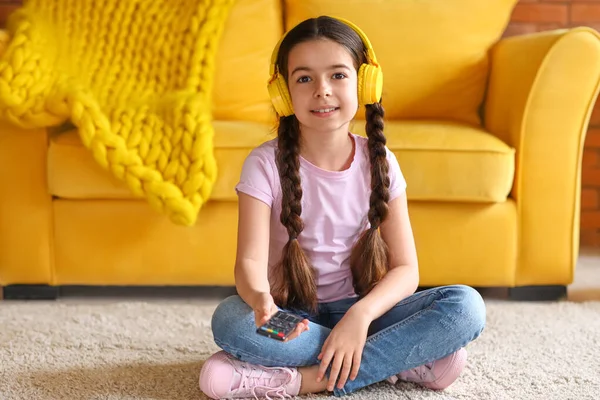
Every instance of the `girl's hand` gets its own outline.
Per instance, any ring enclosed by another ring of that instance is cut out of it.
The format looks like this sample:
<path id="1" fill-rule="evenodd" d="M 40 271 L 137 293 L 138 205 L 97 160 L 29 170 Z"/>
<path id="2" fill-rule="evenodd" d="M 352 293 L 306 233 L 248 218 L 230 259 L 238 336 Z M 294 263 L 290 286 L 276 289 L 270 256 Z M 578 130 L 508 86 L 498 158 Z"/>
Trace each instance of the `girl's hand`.
<path id="1" fill-rule="evenodd" d="M 278 310 L 278 309 L 270 293 L 260 292 L 262 293 L 257 293 L 253 300 L 252 306 L 255 316 L 255 323 L 257 328 L 261 326 L 269 320 Z"/>
<path id="2" fill-rule="evenodd" d="M 255 323 L 258 328 L 268 321 L 278 310 L 270 293 L 258 293 L 253 302 L 253 309 L 255 316 Z M 285 340 L 285 342 L 292 340 L 297 337 L 303 332 L 309 330 L 309 321 L 305 319 L 299 323 L 296 328 Z"/>
<path id="3" fill-rule="evenodd" d="M 348 377 L 352 380 L 356 379 L 360 367 L 363 349 L 365 344 L 370 320 L 354 312 L 350 309 L 337 325 L 335 326 L 326 340 L 318 358 L 321 362 L 317 376 L 317 383 L 322 380 L 330 363 L 332 364 L 327 390 L 333 391 L 339 373 L 339 379 L 337 387 L 340 389 L 346 384 Z"/>

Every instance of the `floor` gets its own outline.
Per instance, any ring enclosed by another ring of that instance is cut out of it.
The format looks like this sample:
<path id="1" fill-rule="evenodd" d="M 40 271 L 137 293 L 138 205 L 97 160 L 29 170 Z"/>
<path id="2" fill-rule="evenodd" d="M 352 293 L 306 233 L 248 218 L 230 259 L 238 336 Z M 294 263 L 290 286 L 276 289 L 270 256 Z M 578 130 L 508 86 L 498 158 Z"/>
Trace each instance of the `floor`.
<path id="1" fill-rule="evenodd" d="M 596 300 L 600 302 L 600 248 L 592 249 L 581 249 L 575 276 L 574 284 L 569 286 L 568 291 L 568 299 L 575 302 Z"/>
<path id="2" fill-rule="evenodd" d="M 157 300 L 189 298 L 190 297 L 209 300 L 220 299 L 235 293 L 235 288 L 203 287 L 177 288 L 142 288 L 120 287 L 70 287 L 61 289 L 60 301 L 70 302 L 105 301 L 118 301 L 127 298 L 138 300 Z M 567 293 L 568 300 L 576 302 L 591 301 L 600 301 L 600 248 L 580 249 L 580 254 L 573 284 L 569 285 Z M 504 288 L 487 288 L 479 290 L 484 298 L 503 299 L 508 297 L 508 290 Z M 2 299 L 2 290 L 0 286 L 0 299 Z"/>

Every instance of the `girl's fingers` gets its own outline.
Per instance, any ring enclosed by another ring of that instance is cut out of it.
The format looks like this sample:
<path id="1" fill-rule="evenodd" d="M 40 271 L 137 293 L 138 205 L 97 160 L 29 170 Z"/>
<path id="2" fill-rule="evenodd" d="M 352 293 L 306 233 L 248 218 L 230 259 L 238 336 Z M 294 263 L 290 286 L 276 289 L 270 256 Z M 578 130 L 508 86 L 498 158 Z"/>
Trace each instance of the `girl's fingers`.
<path id="1" fill-rule="evenodd" d="M 362 351 L 359 351 L 355 353 L 353 360 L 352 371 L 350 377 L 351 380 L 355 380 L 358 374 L 360 367 L 361 361 Z"/>
<path id="2" fill-rule="evenodd" d="M 327 390 L 332 391 L 334 390 L 335 382 L 336 382 L 344 359 L 344 356 L 338 353 L 339 354 L 336 354 L 331 368 L 330 373 L 329 381 L 327 386 Z"/>
<path id="3" fill-rule="evenodd" d="M 344 358 L 343 365 L 339 378 L 337 388 L 342 389 L 346 383 L 352 367 L 352 354 L 347 354 Z"/>
<path id="4" fill-rule="evenodd" d="M 328 351 L 324 351 L 326 352 L 322 352 L 321 361 L 317 375 L 317 382 L 321 382 L 323 379 L 325 375 L 326 371 L 333 356 L 333 353 L 332 353 Z"/>

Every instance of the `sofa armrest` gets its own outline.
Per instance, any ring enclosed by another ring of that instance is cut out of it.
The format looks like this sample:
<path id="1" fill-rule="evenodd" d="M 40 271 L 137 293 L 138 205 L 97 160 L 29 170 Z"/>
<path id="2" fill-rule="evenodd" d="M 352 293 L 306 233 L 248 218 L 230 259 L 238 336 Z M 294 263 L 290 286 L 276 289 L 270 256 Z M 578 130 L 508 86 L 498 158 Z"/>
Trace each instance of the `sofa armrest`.
<path id="1" fill-rule="evenodd" d="M 499 41 L 491 50 L 491 72 L 485 107 L 485 128 L 516 149 L 516 169 L 512 195 L 517 204 L 519 226 L 517 236 L 519 252 L 515 285 L 566 285 L 572 282 L 579 246 L 581 162 L 584 141 L 591 113 L 599 90 L 600 74 L 600 35 L 594 30 L 582 27 L 507 38 Z"/>
<path id="2" fill-rule="evenodd" d="M 46 171 L 47 159 L 48 135 L 45 129 L 24 130 L 1 120 L 0 125 L 0 285 L 17 284 L 52 284 L 54 280 L 51 254 L 52 228 L 52 208 L 51 197 L 48 192 Z"/>

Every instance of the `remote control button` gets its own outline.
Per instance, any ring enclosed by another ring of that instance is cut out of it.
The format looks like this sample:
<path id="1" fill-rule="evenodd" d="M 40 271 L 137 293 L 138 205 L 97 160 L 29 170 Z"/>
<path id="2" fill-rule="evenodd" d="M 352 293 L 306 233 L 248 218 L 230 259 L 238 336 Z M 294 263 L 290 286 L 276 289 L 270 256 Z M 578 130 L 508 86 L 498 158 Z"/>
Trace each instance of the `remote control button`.
<path id="1" fill-rule="evenodd" d="M 281 331 L 278 335 L 280 337 L 284 337 L 284 335 Z"/>

